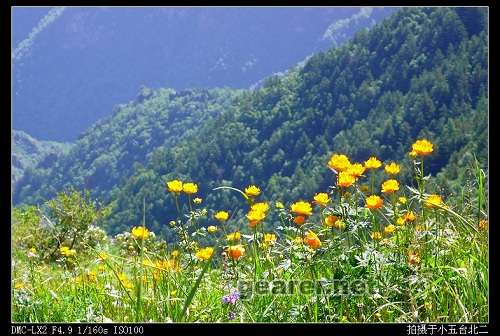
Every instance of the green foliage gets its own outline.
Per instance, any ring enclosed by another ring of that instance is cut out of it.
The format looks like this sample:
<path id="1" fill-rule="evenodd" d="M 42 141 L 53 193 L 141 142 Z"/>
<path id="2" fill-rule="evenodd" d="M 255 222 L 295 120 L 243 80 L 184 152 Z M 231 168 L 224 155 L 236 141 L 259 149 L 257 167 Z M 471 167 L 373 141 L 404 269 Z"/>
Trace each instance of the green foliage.
<path id="1" fill-rule="evenodd" d="M 332 152 L 344 152 L 356 161 L 366 160 L 372 154 L 387 160 L 401 159 L 409 151 L 408 144 L 421 137 L 426 137 L 435 144 L 435 152 L 426 164 L 430 173 L 437 174 L 439 183 L 432 187 L 457 194 L 466 177 L 457 168 L 475 152 L 483 169 L 487 172 L 487 73 L 487 20 L 482 10 L 442 8 L 405 8 L 367 32 L 359 33 L 349 44 L 312 56 L 304 66 L 291 69 L 286 75 L 270 77 L 261 88 L 234 93 L 229 90 L 196 90 L 177 93 L 166 88 L 152 92 L 144 88 L 139 101 L 119 107 L 112 117 L 87 131 L 69 153 L 48 168 L 37 168 L 24 177 L 14 195 L 16 203 L 40 203 L 68 185 L 91 189 L 94 196 L 114 204 L 114 211 L 105 223 L 109 233 L 117 233 L 141 222 L 142 199 L 146 198 L 147 227 L 169 239 L 174 239 L 168 222 L 176 216 L 175 204 L 166 195 L 164 180 L 178 178 L 200 183 L 199 193 L 208 207 L 216 209 L 231 209 L 235 196 L 228 193 L 212 192 L 213 188 L 223 185 L 242 188 L 251 183 L 259 184 L 266 197 L 289 202 L 300 198 L 309 199 L 319 190 L 326 190 L 332 178 L 325 161 Z M 411 167 L 403 166 L 401 181 L 409 181 Z"/>

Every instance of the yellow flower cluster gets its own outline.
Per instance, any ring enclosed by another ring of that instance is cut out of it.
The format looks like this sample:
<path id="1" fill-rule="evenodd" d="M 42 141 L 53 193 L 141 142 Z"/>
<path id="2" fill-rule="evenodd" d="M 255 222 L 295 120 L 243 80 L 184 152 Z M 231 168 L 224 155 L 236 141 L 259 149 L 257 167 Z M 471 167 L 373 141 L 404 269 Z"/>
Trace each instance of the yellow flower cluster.
<path id="1" fill-rule="evenodd" d="M 196 252 L 196 257 L 200 260 L 205 261 L 209 260 L 213 254 L 214 250 L 212 247 L 208 247 L 200 249 Z"/>
<path id="2" fill-rule="evenodd" d="M 366 198 L 366 207 L 370 209 L 379 209 L 383 204 L 383 199 L 380 197 L 376 195 L 372 195 Z"/>
<path id="3" fill-rule="evenodd" d="M 144 227 L 140 226 L 141 227 L 136 227 L 132 228 L 131 235 L 136 239 L 142 240 L 147 239 L 150 233 L 148 229 Z"/>
<path id="4" fill-rule="evenodd" d="M 198 186 L 196 183 L 190 182 L 183 183 L 181 180 L 171 180 L 166 183 L 166 186 L 168 191 L 174 193 L 178 193 L 176 194 L 183 192 L 189 195 L 194 194 L 198 192 Z M 199 199 L 200 204 L 201 203 L 201 199 Z"/>
<path id="5" fill-rule="evenodd" d="M 314 202 L 320 206 L 324 207 L 330 202 L 330 198 L 328 194 L 323 192 L 319 193 L 317 193 L 314 197 Z"/>
<path id="6" fill-rule="evenodd" d="M 59 250 L 61 255 L 65 256 L 66 257 L 71 257 L 76 255 L 76 250 L 74 249 L 70 249 L 69 247 L 65 246 L 61 246 Z"/>

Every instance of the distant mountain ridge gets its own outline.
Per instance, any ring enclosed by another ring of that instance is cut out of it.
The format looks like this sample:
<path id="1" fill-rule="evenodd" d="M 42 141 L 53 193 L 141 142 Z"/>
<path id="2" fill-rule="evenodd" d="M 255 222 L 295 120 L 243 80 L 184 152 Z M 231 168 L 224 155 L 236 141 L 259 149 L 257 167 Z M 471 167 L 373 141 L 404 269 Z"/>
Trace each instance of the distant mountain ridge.
<path id="1" fill-rule="evenodd" d="M 362 12 L 362 8 L 325 7 L 320 8 L 144 8 L 68 7 L 51 9 L 23 40 L 16 32 L 16 22 L 22 22 L 22 12 L 29 9 L 14 8 L 14 36 L 17 43 L 13 47 L 14 62 L 13 73 L 13 124 L 15 129 L 21 129 L 38 139 L 64 141 L 71 141 L 98 120 L 108 116 L 115 104 L 132 99 L 142 84 L 152 88 L 169 87 L 175 89 L 224 87 L 245 88 L 265 77 L 288 68 L 313 53 L 348 40 L 358 30 L 371 27 L 373 21 L 378 21 L 396 10 L 395 8 L 371 8 L 369 18 L 348 21 Z M 333 40 L 323 38 L 325 30 L 339 20 L 353 24 L 345 24 L 332 35 Z M 41 15 L 39 8 L 35 14 Z"/>

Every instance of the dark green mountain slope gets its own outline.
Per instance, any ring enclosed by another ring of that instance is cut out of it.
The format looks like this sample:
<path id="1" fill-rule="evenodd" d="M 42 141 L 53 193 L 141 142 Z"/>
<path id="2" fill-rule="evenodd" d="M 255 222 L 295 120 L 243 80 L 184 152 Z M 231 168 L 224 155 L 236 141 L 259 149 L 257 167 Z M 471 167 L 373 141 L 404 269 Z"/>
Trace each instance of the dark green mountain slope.
<path id="1" fill-rule="evenodd" d="M 109 186 L 78 184 L 95 190 L 95 194 L 115 200 L 115 211 L 107 223 L 110 232 L 117 232 L 140 222 L 142 198 L 146 197 L 148 226 L 169 236 L 168 221 L 175 217 L 175 209 L 161 181 L 171 178 L 188 179 L 200 183 L 200 193 L 209 207 L 217 209 L 232 209 L 236 198 L 227 193 L 210 191 L 221 184 L 242 187 L 254 182 L 264 189 L 264 197 L 289 201 L 301 198 L 310 198 L 317 190 L 325 190 L 333 178 L 326 166 L 327 157 L 333 152 L 344 152 L 356 160 L 364 160 L 370 155 L 377 155 L 386 160 L 393 159 L 399 161 L 405 157 L 411 143 L 418 137 L 427 136 L 437 147 L 427 165 L 432 173 L 442 172 L 443 185 L 451 190 L 461 179 L 453 172 L 457 164 L 466 164 L 464 159 L 475 153 L 484 165 L 487 161 L 487 41 L 485 11 L 471 8 L 457 10 L 446 8 L 421 9 L 409 8 L 397 13 L 368 32 L 359 34 L 345 46 L 315 55 L 301 68 L 294 69 L 285 76 L 270 78 L 259 90 L 243 92 L 230 107 L 215 117 L 204 121 L 202 125 L 173 146 L 148 146 L 146 160 L 137 160 L 133 175 L 122 179 L 110 193 Z M 52 195 L 56 188 L 49 189 L 57 175 L 52 174 L 50 178 L 32 175 L 27 178 L 17 200 L 32 202 Z M 95 128 L 87 133 L 94 146 L 84 150 L 81 146 L 73 151 L 73 166 L 83 167 L 83 158 L 105 142 Z M 127 154 L 137 151 L 131 144 L 139 135 L 127 136 L 116 126 L 117 135 L 107 140 L 122 147 Z M 69 181 L 79 178 L 68 165 Z M 405 169 L 401 178 L 406 179 L 409 170 Z M 114 126 L 112 118 L 108 123 Z"/>

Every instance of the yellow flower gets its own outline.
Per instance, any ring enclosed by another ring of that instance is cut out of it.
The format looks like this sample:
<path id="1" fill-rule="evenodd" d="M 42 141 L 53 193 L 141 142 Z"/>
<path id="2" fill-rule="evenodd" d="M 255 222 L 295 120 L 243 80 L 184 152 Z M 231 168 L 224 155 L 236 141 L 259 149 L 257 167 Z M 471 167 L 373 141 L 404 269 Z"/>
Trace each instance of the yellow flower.
<path id="1" fill-rule="evenodd" d="M 398 217 L 396 223 L 396 224 L 401 226 L 405 224 L 405 217 Z"/>
<path id="2" fill-rule="evenodd" d="M 98 255 L 98 257 L 100 261 L 104 261 L 108 259 L 108 255 L 107 253 L 102 251 L 103 252 L 99 252 Z"/>
<path id="3" fill-rule="evenodd" d="M 241 245 L 236 245 L 234 246 L 229 246 L 227 249 L 227 253 L 233 260 L 237 260 L 241 258 L 244 254 L 245 252 L 245 248 Z"/>
<path id="4" fill-rule="evenodd" d="M 394 233 L 396 230 L 396 226 L 392 224 L 389 225 L 384 228 L 384 233 L 389 235 L 390 234 Z"/>
<path id="5" fill-rule="evenodd" d="M 202 202 L 202 198 L 197 197 L 193 199 L 193 203 L 197 204 L 201 204 Z"/>
<path id="6" fill-rule="evenodd" d="M 391 179 L 384 182 L 383 182 L 381 191 L 383 192 L 381 193 L 392 193 L 398 190 L 399 190 L 399 183 L 397 180 Z"/>
<path id="7" fill-rule="evenodd" d="M 325 207 L 330 201 L 329 195 L 326 193 L 320 192 L 322 193 L 317 193 L 314 197 L 314 201 L 319 205 Z"/>
<path id="8" fill-rule="evenodd" d="M 411 211 L 407 212 L 404 216 L 404 220 L 410 222 L 411 222 L 415 221 L 416 217 L 413 211 Z"/>
<path id="9" fill-rule="evenodd" d="M 215 233 L 217 231 L 217 227 L 215 226 L 208 226 L 207 231 L 210 233 Z"/>
<path id="10" fill-rule="evenodd" d="M 184 193 L 189 194 L 193 194 L 197 193 L 198 189 L 198 185 L 194 183 L 188 182 L 190 183 L 184 183 L 183 185 L 183 189 Z"/>
<path id="11" fill-rule="evenodd" d="M 338 220 L 334 223 L 334 227 L 338 229 L 338 230 L 342 230 L 346 228 L 346 225 L 344 221 L 340 219 Z"/>
<path id="12" fill-rule="evenodd" d="M 272 245 L 276 242 L 277 239 L 275 234 L 270 233 L 266 233 L 265 235 L 264 233 L 263 245 L 266 247 Z"/>
<path id="13" fill-rule="evenodd" d="M 420 225 L 416 225 L 415 230 L 416 231 L 418 232 L 423 231 L 426 229 L 425 226 Z"/>
<path id="14" fill-rule="evenodd" d="M 351 164 L 347 156 L 342 154 L 333 154 L 330 159 L 328 163 L 329 167 L 337 172 L 341 172 L 347 170 Z"/>
<path id="15" fill-rule="evenodd" d="M 123 272 L 118 274 L 118 278 L 120 282 L 123 286 L 124 288 L 128 290 L 133 288 L 134 286 L 132 282 L 130 282 L 130 281 L 126 275 Z"/>
<path id="16" fill-rule="evenodd" d="M 267 215 L 263 212 L 255 210 L 250 210 L 247 214 L 246 216 L 249 221 L 249 225 L 252 229 L 253 228 L 263 220 L 266 216 Z"/>
<path id="17" fill-rule="evenodd" d="M 407 198 L 403 196 L 398 198 L 398 202 L 402 205 L 406 204 L 407 202 Z"/>
<path id="18" fill-rule="evenodd" d="M 171 256 L 174 258 L 178 257 L 180 253 L 178 250 L 174 250 L 171 252 Z"/>
<path id="19" fill-rule="evenodd" d="M 478 226 L 479 230 L 484 231 L 486 231 L 487 230 L 489 225 L 488 224 L 488 220 L 484 219 L 483 219 L 481 221 L 480 219 Z"/>
<path id="20" fill-rule="evenodd" d="M 341 187 L 348 187 L 355 183 L 356 180 L 355 177 L 347 172 L 342 171 L 341 173 L 340 171 L 337 177 L 337 185 Z"/>
<path id="21" fill-rule="evenodd" d="M 304 243 L 305 243 L 310 247 L 314 249 L 316 249 L 320 247 L 322 243 L 321 242 L 317 235 L 314 232 L 310 231 L 309 231 L 304 238 Z"/>
<path id="22" fill-rule="evenodd" d="M 226 238 L 229 241 L 236 241 L 240 239 L 241 237 L 241 235 L 239 231 L 237 231 L 233 233 L 227 235 Z"/>
<path id="23" fill-rule="evenodd" d="M 97 276 L 95 271 L 88 271 L 86 275 L 88 281 L 91 282 L 96 282 L 97 280 Z"/>
<path id="24" fill-rule="evenodd" d="M 254 185 L 251 185 L 246 188 L 245 189 L 245 195 L 250 198 L 255 197 L 259 195 L 260 195 L 261 191 L 258 187 Z"/>
<path id="25" fill-rule="evenodd" d="M 251 206 L 251 210 L 253 211 L 257 211 L 265 213 L 269 210 L 269 206 L 268 203 L 264 202 L 258 202 L 260 203 L 256 203 Z"/>
<path id="26" fill-rule="evenodd" d="M 301 245 L 303 242 L 303 238 L 299 237 L 297 237 L 291 242 L 295 245 Z"/>
<path id="27" fill-rule="evenodd" d="M 421 259 L 416 253 L 410 253 L 408 257 L 408 263 L 411 265 L 418 265 L 420 263 Z"/>
<path id="28" fill-rule="evenodd" d="M 301 225 L 303 225 L 306 221 L 306 220 L 305 216 L 299 215 L 301 216 L 295 216 L 293 220 L 294 223 L 300 226 Z"/>
<path id="29" fill-rule="evenodd" d="M 433 208 L 442 206 L 443 202 L 441 196 L 436 194 L 430 194 L 432 195 L 428 195 L 424 202 L 424 205 L 427 207 Z"/>
<path id="30" fill-rule="evenodd" d="M 433 151 L 433 144 L 427 140 L 425 139 L 420 139 L 422 140 L 417 140 L 412 146 L 412 151 L 414 151 L 417 155 L 424 156 L 431 154 Z"/>
<path id="31" fill-rule="evenodd" d="M 20 290 L 26 288 L 26 286 L 21 282 L 16 282 L 14 286 L 14 287 L 16 290 Z"/>
<path id="32" fill-rule="evenodd" d="M 297 215 L 308 216 L 310 216 L 312 213 L 312 207 L 310 203 L 308 202 L 303 201 L 299 201 L 294 203 L 291 205 L 291 212 Z"/>
<path id="33" fill-rule="evenodd" d="M 366 169 L 377 169 L 381 167 L 382 163 L 377 158 L 373 156 L 374 157 L 371 157 L 366 161 L 364 163 Z"/>
<path id="34" fill-rule="evenodd" d="M 229 217 L 229 213 L 225 211 L 218 211 L 214 216 L 218 221 L 223 222 L 227 221 Z"/>
<path id="35" fill-rule="evenodd" d="M 179 180 L 173 180 L 167 182 L 167 188 L 169 192 L 179 193 L 183 191 L 183 182 Z"/>
<path id="36" fill-rule="evenodd" d="M 417 152 L 413 150 L 409 152 L 409 156 L 413 158 L 415 158 L 417 156 Z"/>
<path id="37" fill-rule="evenodd" d="M 61 246 L 59 250 L 62 256 L 70 257 L 76 255 L 76 250 L 74 249 L 70 249 L 70 248 L 66 246 Z"/>
<path id="38" fill-rule="evenodd" d="M 201 249 L 196 252 L 196 257 L 200 260 L 206 261 L 210 259 L 214 251 L 215 250 L 211 247 L 207 247 Z"/>
<path id="39" fill-rule="evenodd" d="M 374 231 L 376 232 L 372 232 L 370 235 L 373 240 L 378 240 L 382 239 L 382 234 L 378 231 Z"/>
<path id="40" fill-rule="evenodd" d="M 376 195 L 372 195 L 366 198 L 366 207 L 370 209 L 379 209 L 383 204 L 383 199 L 380 197 Z"/>
<path id="41" fill-rule="evenodd" d="M 353 164 L 352 164 L 348 167 L 347 172 L 348 173 L 355 177 L 360 177 L 364 172 L 366 168 L 361 164 L 359 163 L 355 163 Z"/>
<path id="42" fill-rule="evenodd" d="M 335 224 L 339 218 L 336 216 L 332 215 L 328 215 L 324 220 L 324 224 L 328 227 L 334 227 Z"/>
<path id="43" fill-rule="evenodd" d="M 400 171 L 400 166 L 394 162 L 392 162 L 384 167 L 385 171 L 385 172 L 391 175 L 395 175 L 399 173 Z"/>
<path id="44" fill-rule="evenodd" d="M 285 207 L 283 203 L 279 201 L 278 200 L 275 204 L 275 207 L 279 209 L 284 209 L 284 207 Z"/>
<path id="45" fill-rule="evenodd" d="M 142 239 L 140 240 L 146 239 L 149 235 L 149 231 L 147 228 L 140 226 L 142 227 L 134 227 L 131 232 L 133 237 L 137 239 Z"/>

